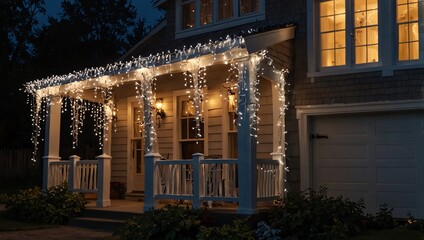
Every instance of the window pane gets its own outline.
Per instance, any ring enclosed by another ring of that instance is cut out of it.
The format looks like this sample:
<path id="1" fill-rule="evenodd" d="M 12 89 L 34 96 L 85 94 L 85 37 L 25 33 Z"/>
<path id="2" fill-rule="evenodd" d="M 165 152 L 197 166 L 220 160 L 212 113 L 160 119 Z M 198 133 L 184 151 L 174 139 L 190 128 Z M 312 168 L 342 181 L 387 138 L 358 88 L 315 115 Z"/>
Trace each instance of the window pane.
<path id="1" fill-rule="evenodd" d="M 368 51 L 368 56 L 367 61 L 370 62 L 377 62 L 379 61 L 378 50 L 378 45 L 370 45 L 372 46 L 368 46 L 367 53 Z"/>
<path id="2" fill-rule="evenodd" d="M 213 18 L 212 17 L 213 8 L 213 4 L 212 0 L 201 0 L 201 25 L 205 25 L 211 23 L 212 23 Z"/>
<path id="3" fill-rule="evenodd" d="M 195 139 L 197 138 L 196 133 L 196 120 L 195 122 L 194 118 L 191 118 L 187 121 L 189 121 L 188 124 L 189 129 L 188 130 L 189 134 L 189 138 L 191 139 Z"/>
<path id="4" fill-rule="evenodd" d="M 321 20 L 321 32 L 333 31 L 334 29 L 334 18 L 333 16 L 330 16 L 326 17 L 322 17 Z"/>
<path id="5" fill-rule="evenodd" d="M 355 48 L 356 64 L 361 64 L 366 63 L 367 54 L 366 49 L 366 47 L 357 47 Z"/>
<path id="6" fill-rule="evenodd" d="M 355 35 L 356 37 L 355 42 L 355 46 L 361 46 L 366 45 L 366 36 L 367 28 L 359 28 L 355 30 Z"/>
<path id="7" fill-rule="evenodd" d="M 339 31 L 335 33 L 335 39 L 336 45 L 335 43 L 335 48 L 344 48 L 346 44 L 345 45 L 346 41 L 345 36 L 346 36 L 345 31 Z"/>
<path id="8" fill-rule="evenodd" d="M 409 37 L 408 30 L 408 24 L 400 24 L 398 28 L 399 34 L 398 33 L 399 37 L 399 43 L 407 42 L 408 40 L 408 35 Z"/>
<path id="9" fill-rule="evenodd" d="M 409 24 L 409 41 L 417 41 L 419 40 L 418 31 L 418 22 L 413 23 Z"/>
<path id="10" fill-rule="evenodd" d="M 329 32 L 331 33 L 325 33 L 321 35 L 321 48 L 324 49 L 329 49 L 334 48 L 334 32 Z"/>
<path id="11" fill-rule="evenodd" d="M 344 14 L 345 12 L 345 0 L 335 0 L 335 14 Z"/>
<path id="12" fill-rule="evenodd" d="M 334 15 L 334 1 L 325 1 L 320 3 L 320 16 L 325 16 Z"/>
<path id="13" fill-rule="evenodd" d="M 367 0 L 367 10 L 377 9 L 378 7 L 378 0 Z"/>
<path id="14" fill-rule="evenodd" d="M 240 15 L 246 14 L 254 12 L 258 12 L 259 10 L 259 0 L 240 0 Z"/>
<path id="15" fill-rule="evenodd" d="M 418 21 L 418 4 L 416 3 L 412 4 L 409 4 L 409 21 Z"/>
<path id="16" fill-rule="evenodd" d="M 412 42 L 409 47 L 410 53 L 410 60 L 415 60 L 419 59 L 419 42 Z"/>
<path id="17" fill-rule="evenodd" d="M 398 50 L 399 60 L 401 61 L 405 60 L 409 60 L 408 52 L 409 53 L 408 47 L 408 43 L 401 43 L 403 44 L 399 44 L 399 52 Z"/>
<path id="18" fill-rule="evenodd" d="M 358 12 L 360 13 L 355 13 L 355 27 L 358 27 L 365 26 L 366 22 L 366 13 L 364 12 Z"/>
<path id="19" fill-rule="evenodd" d="M 398 0 L 398 4 L 406 4 L 408 1 L 409 0 Z"/>
<path id="20" fill-rule="evenodd" d="M 195 19 L 195 13 L 194 6 L 194 2 L 190 2 L 183 5 L 182 6 L 182 29 L 188 29 L 194 27 Z"/>
<path id="21" fill-rule="evenodd" d="M 378 27 L 370 27 L 368 28 L 367 29 L 367 44 L 378 44 Z"/>
<path id="22" fill-rule="evenodd" d="M 341 49 L 336 49 L 336 57 L 335 55 L 336 59 L 335 64 L 336 66 L 345 65 L 346 59 L 345 48 Z"/>
<path id="23" fill-rule="evenodd" d="M 181 139 L 187 139 L 188 137 L 188 123 L 189 119 L 182 119 L 181 122 Z"/>
<path id="24" fill-rule="evenodd" d="M 355 12 L 364 11 L 366 10 L 366 0 L 355 0 L 354 9 Z"/>
<path id="25" fill-rule="evenodd" d="M 397 21 L 400 22 L 406 22 L 408 19 L 408 10 L 407 5 L 398 5 L 397 8 Z"/>
<path id="26" fill-rule="evenodd" d="M 218 19 L 221 20 L 225 19 L 230 18 L 233 16 L 233 0 L 219 0 L 218 3 Z"/>
<path id="27" fill-rule="evenodd" d="M 370 10 L 372 11 L 367 11 L 367 25 L 377 25 L 378 23 L 378 10 Z"/>
<path id="28" fill-rule="evenodd" d="M 326 51 L 322 51 L 322 66 L 325 67 L 331 66 L 335 66 L 334 51 L 335 50 L 324 50 Z"/>
<path id="29" fill-rule="evenodd" d="M 335 29 L 338 30 L 344 30 L 346 28 L 345 19 L 345 14 L 341 14 L 343 15 L 336 15 L 335 18 L 336 22 L 335 23 Z"/>

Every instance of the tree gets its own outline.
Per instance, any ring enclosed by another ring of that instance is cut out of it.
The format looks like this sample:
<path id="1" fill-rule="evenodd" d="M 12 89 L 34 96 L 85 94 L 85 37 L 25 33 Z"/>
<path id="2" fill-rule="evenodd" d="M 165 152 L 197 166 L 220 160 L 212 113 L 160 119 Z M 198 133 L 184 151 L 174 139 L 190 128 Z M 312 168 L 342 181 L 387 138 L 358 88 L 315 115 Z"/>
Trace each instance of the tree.
<path id="1" fill-rule="evenodd" d="M 0 13 L 0 72 L 1 76 L 0 85 L 0 147 L 20 146 L 29 144 L 29 140 L 28 136 L 30 131 L 29 108 L 25 108 L 25 96 L 19 90 L 24 82 L 28 81 L 31 78 L 28 64 L 33 54 L 33 41 L 37 33 L 37 25 L 38 27 L 37 15 L 45 13 L 44 0 L 3 0 L 1 4 Z"/>
<path id="2" fill-rule="evenodd" d="M 48 26 L 44 26 L 40 33 L 36 46 L 37 52 L 37 62 L 44 64 L 39 68 L 43 70 L 38 75 L 43 76 L 54 74 L 64 74 L 76 70 L 81 70 L 88 67 L 102 66 L 115 61 L 130 47 L 132 43 L 129 39 L 132 35 L 132 31 L 141 24 L 136 23 L 137 13 L 130 0 L 77 0 L 71 1 L 67 0 L 63 0 L 61 4 L 63 10 L 59 18 L 50 18 Z M 144 23 L 144 19 L 139 21 Z"/>

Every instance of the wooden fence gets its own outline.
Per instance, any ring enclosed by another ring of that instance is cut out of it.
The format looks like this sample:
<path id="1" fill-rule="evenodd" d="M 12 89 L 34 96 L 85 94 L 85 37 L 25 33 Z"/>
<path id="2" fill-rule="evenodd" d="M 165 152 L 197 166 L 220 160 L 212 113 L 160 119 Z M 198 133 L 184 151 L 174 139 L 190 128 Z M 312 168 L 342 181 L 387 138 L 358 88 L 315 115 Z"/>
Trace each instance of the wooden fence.
<path id="1" fill-rule="evenodd" d="M 26 178 L 30 175 L 32 171 L 35 171 L 35 167 L 39 164 L 31 161 L 33 148 L 4 148 L 0 150 L 0 179 L 7 179 Z"/>

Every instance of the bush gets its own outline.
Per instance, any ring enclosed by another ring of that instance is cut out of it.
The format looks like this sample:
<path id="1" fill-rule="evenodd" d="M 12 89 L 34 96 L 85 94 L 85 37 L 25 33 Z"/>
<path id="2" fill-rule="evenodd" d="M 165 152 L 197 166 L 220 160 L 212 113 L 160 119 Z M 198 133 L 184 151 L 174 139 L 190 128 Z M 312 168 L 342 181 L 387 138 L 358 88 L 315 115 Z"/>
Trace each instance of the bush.
<path id="1" fill-rule="evenodd" d="M 390 229 L 394 227 L 395 223 L 395 222 L 392 215 L 393 208 L 389 209 L 387 204 L 385 203 L 381 205 L 380 206 L 379 212 L 374 216 L 369 214 L 367 216 L 367 223 L 366 223 L 368 228 L 376 230 L 385 229 Z"/>
<path id="2" fill-rule="evenodd" d="M 85 207 L 86 202 L 83 195 L 79 193 L 73 193 L 69 191 L 68 185 L 65 182 L 64 184 L 49 188 L 47 191 L 43 191 L 38 187 L 36 187 L 24 190 L 20 190 L 17 194 L 8 195 L 4 194 L 0 197 L 0 203 L 5 204 L 7 216 L 18 220 L 44 222 L 54 224 L 64 224 L 68 222 L 71 217 L 77 216 L 82 213 L 82 212 Z"/>
<path id="3" fill-rule="evenodd" d="M 201 240 L 205 239 L 210 240 L 253 240 L 254 236 L 252 231 L 245 220 L 235 219 L 231 225 L 226 224 L 220 227 L 216 226 L 211 227 L 201 226 L 199 234 L 197 234 L 197 239 Z"/>
<path id="4" fill-rule="evenodd" d="M 311 190 L 300 193 L 293 193 L 289 194 L 286 200 L 280 205 L 273 208 L 270 215 L 269 220 L 270 226 L 281 230 L 282 237 L 286 237 L 302 239 L 344 239 L 359 232 L 363 229 L 364 217 L 363 208 L 364 210 L 364 201 L 353 202 L 340 196 L 336 198 L 326 196 L 326 188 L 321 187 L 318 192 Z"/>
<path id="5" fill-rule="evenodd" d="M 142 214 L 134 217 L 125 222 L 123 226 L 115 233 L 121 240 L 150 239 L 194 239 L 199 231 L 201 224 L 207 222 L 203 211 L 198 209 L 190 209 L 188 206 L 186 207 L 167 205 L 160 209 L 153 209 Z"/>

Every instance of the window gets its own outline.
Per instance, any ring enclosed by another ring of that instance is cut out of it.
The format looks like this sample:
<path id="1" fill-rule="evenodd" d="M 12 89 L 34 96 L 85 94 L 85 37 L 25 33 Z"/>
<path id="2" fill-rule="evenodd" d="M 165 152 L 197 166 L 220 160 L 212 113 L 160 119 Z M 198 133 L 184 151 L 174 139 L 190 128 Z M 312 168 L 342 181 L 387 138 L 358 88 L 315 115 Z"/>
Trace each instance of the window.
<path id="1" fill-rule="evenodd" d="M 335 0 L 329 1 L 321 2 L 320 7 L 320 24 L 321 46 L 321 62 L 323 67 L 346 65 L 346 18 L 345 5 L 344 0 Z"/>
<path id="2" fill-rule="evenodd" d="M 219 27 L 226 27 L 225 28 L 265 19 L 264 8 L 265 0 L 178 0 L 176 5 L 177 7 L 177 35 L 187 36 L 193 32 L 197 34 L 197 30 L 201 30 L 205 28 L 212 28 L 212 30 L 219 29 Z M 180 31 L 185 32 L 178 34 Z"/>
<path id="3" fill-rule="evenodd" d="M 354 18 L 355 40 L 355 63 L 358 64 L 377 62 L 379 61 L 378 48 L 378 0 L 354 0 Z"/>
<path id="4" fill-rule="evenodd" d="M 398 31 L 398 60 L 400 61 L 415 60 L 419 59 L 419 41 L 418 4 L 418 0 L 397 0 L 396 15 Z"/>
<path id="5" fill-rule="evenodd" d="M 200 133 L 196 127 L 195 114 L 195 108 L 193 100 L 189 99 L 185 96 L 179 97 L 179 117 L 180 127 L 181 157 L 184 159 L 191 159 L 193 153 L 204 153 L 204 138 L 203 140 L 204 132 L 204 123 L 200 121 Z"/>
<path id="6" fill-rule="evenodd" d="M 133 110 L 133 132 L 131 141 L 132 143 L 132 156 L 134 163 L 134 169 L 136 174 L 144 174 L 144 140 L 143 136 L 144 130 L 142 127 L 143 112 L 141 108 L 139 107 L 134 107 Z"/>
<path id="7" fill-rule="evenodd" d="M 231 90 L 228 93 L 228 157 L 231 158 L 236 158 L 238 157 L 237 130 L 238 121 L 237 106 L 237 100 L 238 98 L 236 92 L 235 92 Z"/>
<path id="8" fill-rule="evenodd" d="M 322 67 L 328 67 L 339 66 L 348 64 L 347 45 L 352 42 L 347 36 L 347 25 L 352 26 L 352 21 L 347 17 L 351 11 L 348 11 L 353 7 L 353 32 L 354 50 L 353 63 L 360 64 L 379 62 L 378 39 L 378 0 L 353 0 L 353 6 L 346 5 L 350 2 L 343 0 L 327 0 L 320 2 L 319 14 L 320 18 L 321 64 Z"/>

